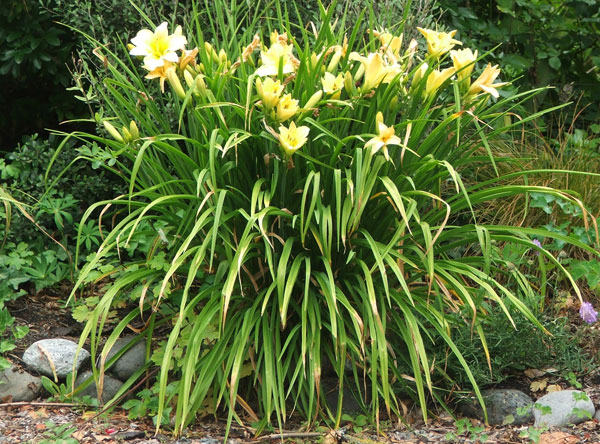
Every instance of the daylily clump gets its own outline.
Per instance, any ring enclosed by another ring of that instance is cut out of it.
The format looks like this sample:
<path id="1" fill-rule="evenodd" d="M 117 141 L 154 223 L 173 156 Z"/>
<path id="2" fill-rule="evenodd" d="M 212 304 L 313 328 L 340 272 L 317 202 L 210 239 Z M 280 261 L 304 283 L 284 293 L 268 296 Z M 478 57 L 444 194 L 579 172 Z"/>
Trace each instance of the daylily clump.
<path id="1" fill-rule="evenodd" d="M 418 43 L 413 39 L 404 48 L 402 35 L 395 35 L 384 28 L 370 31 L 378 43 L 378 49 L 369 53 L 350 52 L 346 36 L 342 44 L 325 47 L 300 61 L 294 54 L 294 46 L 287 33 L 271 32 L 267 47 L 257 33 L 248 45 L 240 49 L 240 55 L 235 62 L 223 49 L 218 51 L 208 42 L 204 43 L 205 56 L 201 60 L 210 60 L 210 67 L 198 62 L 199 48 L 186 49 L 187 40 L 179 25 L 170 35 L 165 21 L 153 31 L 144 28 L 133 38 L 130 53 L 143 58 L 143 66 L 148 72 L 145 78 L 158 79 L 162 93 L 167 80 L 175 95 L 182 100 L 189 96 L 208 101 L 212 93 L 206 83 L 207 74 L 228 78 L 244 64 L 246 72 L 253 73 L 256 98 L 251 104 L 264 118 L 264 125 L 268 128 L 294 118 L 299 122 L 311 115 L 318 116 L 321 107 L 328 106 L 334 109 L 357 100 L 369 100 L 381 89 L 393 88 L 389 107 L 418 94 L 422 94 L 423 100 L 434 101 L 446 91 L 451 94 L 453 82 L 457 82 L 463 96 L 462 100 L 466 105 L 482 96 L 499 97 L 497 89 L 507 84 L 502 82 L 494 83 L 500 72 L 500 68 L 489 64 L 475 81 L 470 81 L 477 62 L 477 51 L 473 52 L 470 48 L 453 49 L 462 43 L 454 38 L 456 31 L 444 32 L 417 28 L 426 39 L 427 54 L 419 56 Z M 364 145 L 374 154 L 381 151 L 387 161 L 391 159 L 387 146 L 401 144 L 392 127 L 384 124 L 378 112 L 374 131 L 378 134 Z M 309 141 L 307 127 L 292 124 L 276 137 L 285 154 L 289 156 Z M 305 87 L 297 88 L 295 84 L 301 64 L 306 64 L 305 70 L 320 79 L 320 86 L 310 85 L 313 91 L 305 95 Z M 255 52 L 259 52 L 258 60 L 253 59 Z"/>

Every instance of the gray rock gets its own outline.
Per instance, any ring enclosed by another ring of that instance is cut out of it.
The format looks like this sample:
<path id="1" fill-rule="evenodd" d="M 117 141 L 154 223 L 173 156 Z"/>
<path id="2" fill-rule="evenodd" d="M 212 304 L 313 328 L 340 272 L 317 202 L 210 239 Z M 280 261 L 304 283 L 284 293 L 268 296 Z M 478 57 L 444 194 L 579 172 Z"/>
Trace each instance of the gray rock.
<path id="1" fill-rule="evenodd" d="M 49 360 L 51 360 L 54 366 L 58 378 L 66 378 L 67 375 L 72 372 L 78 346 L 74 341 L 58 338 L 56 339 L 46 339 L 35 342 L 24 352 L 22 359 L 29 368 L 49 377 L 53 378 L 53 372 Z M 88 359 L 90 355 L 85 349 L 81 349 L 78 354 L 75 369 L 78 370 L 83 363 Z"/>
<path id="2" fill-rule="evenodd" d="M 534 406 L 533 412 L 535 419 L 535 428 L 542 425 L 562 427 L 571 424 L 577 424 L 589 420 L 594 416 L 595 410 L 594 405 L 584 391 L 572 390 L 565 390 L 550 393 L 540 398 Z M 551 409 L 547 411 L 547 408 Z"/>
<path id="3" fill-rule="evenodd" d="M 39 396 L 42 387 L 41 378 L 33 376 L 25 371 L 14 366 L 11 366 L 0 373 L 0 399 L 9 397 L 10 396 L 13 402 L 28 402 L 34 400 Z"/>
<path id="4" fill-rule="evenodd" d="M 113 378 L 108 375 L 104 376 L 102 396 L 101 402 L 104 403 L 112 399 L 121 387 L 122 387 L 123 383 L 117 379 Z M 94 381 L 83 390 L 76 395 L 79 396 L 90 396 L 93 398 L 97 399 L 97 390 L 95 381 Z M 93 373 L 89 370 L 79 374 L 74 385 L 78 387 L 85 382 L 88 378 L 93 377 Z"/>
<path id="5" fill-rule="evenodd" d="M 145 345 L 144 341 L 140 341 L 124 353 L 107 371 L 112 374 L 122 381 L 125 381 L 138 370 L 143 367 L 145 360 Z M 127 336 L 117 340 L 107 356 L 107 362 L 121 350 L 137 337 L 134 336 Z"/>
<path id="6" fill-rule="evenodd" d="M 482 392 L 487 411 L 489 425 L 500 425 L 508 421 L 512 418 L 511 424 L 520 425 L 532 422 L 534 418 L 530 408 L 533 404 L 533 400 L 527 395 L 521 391 L 513 389 L 489 389 Z M 484 418 L 483 411 L 476 398 L 471 398 L 471 400 L 462 404 L 460 407 L 462 413 L 467 416 L 474 417 L 483 420 Z"/>

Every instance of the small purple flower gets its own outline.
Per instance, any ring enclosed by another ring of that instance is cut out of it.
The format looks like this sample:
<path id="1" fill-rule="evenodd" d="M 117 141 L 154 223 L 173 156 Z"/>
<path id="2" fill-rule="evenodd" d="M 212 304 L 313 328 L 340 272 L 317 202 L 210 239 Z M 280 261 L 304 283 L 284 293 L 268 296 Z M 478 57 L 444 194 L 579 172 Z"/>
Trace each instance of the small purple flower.
<path id="1" fill-rule="evenodd" d="M 591 303 L 587 302 L 582 302 L 579 312 L 580 317 L 587 323 L 591 324 L 597 321 L 598 312 L 594 309 Z"/>
<path id="2" fill-rule="evenodd" d="M 537 239 L 533 239 L 533 244 L 540 248 L 542 247 L 542 246 L 541 242 Z M 536 250 L 535 249 L 534 254 L 537 256 L 539 256 L 540 252 Z"/>

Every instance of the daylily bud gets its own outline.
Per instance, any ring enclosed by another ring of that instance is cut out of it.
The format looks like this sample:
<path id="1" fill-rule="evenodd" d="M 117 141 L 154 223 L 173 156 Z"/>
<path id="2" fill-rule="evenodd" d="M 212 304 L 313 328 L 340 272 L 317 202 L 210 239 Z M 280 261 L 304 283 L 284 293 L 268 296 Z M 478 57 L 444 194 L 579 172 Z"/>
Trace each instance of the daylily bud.
<path id="1" fill-rule="evenodd" d="M 339 63 L 342 57 L 342 50 L 338 50 L 336 51 L 335 51 L 327 67 L 327 72 L 332 72 L 336 70 Z"/>
<path id="2" fill-rule="evenodd" d="M 309 99 L 307 103 L 305 104 L 304 109 L 309 110 L 313 108 L 321 99 L 323 94 L 323 90 L 318 90 L 320 91 L 315 92 Z"/>
<path id="3" fill-rule="evenodd" d="M 344 88 L 348 94 L 349 96 L 353 96 L 356 92 L 355 83 L 352 75 L 348 70 L 345 74 L 344 79 Z"/>
<path id="4" fill-rule="evenodd" d="M 423 63 L 416 71 L 413 76 L 413 78 L 411 84 L 411 89 L 413 89 L 417 88 L 425 75 L 429 67 L 427 63 Z"/>
<path id="5" fill-rule="evenodd" d="M 184 99 L 186 95 L 175 69 L 168 69 L 167 72 L 167 79 L 172 89 L 175 93 L 180 99 Z"/>
<path id="6" fill-rule="evenodd" d="M 223 48 L 219 52 L 219 62 L 222 63 L 226 63 L 227 61 L 227 55 Z"/>
<path id="7" fill-rule="evenodd" d="M 188 88 L 192 88 L 195 80 L 193 75 L 189 72 L 187 70 L 183 72 L 184 78 L 184 79 L 188 87 Z"/>
<path id="8" fill-rule="evenodd" d="M 124 140 L 120 132 L 109 122 L 105 120 L 102 123 L 105 128 L 110 135 L 116 140 L 120 142 L 124 142 Z"/>
<path id="9" fill-rule="evenodd" d="M 206 95 L 206 85 L 203 79 L 203 75 L 201 74 L 197 76 L 196 77 L 194 82 L 195 84 L 195 89 L 198 94 L 203 97 Z"/>
<path id="10" fill-rule="evenodd" d="M 123 133 L 123 138 L 126 143 L 133 141 L 131 140 L 133 139 L 131 134 L 126 126 L 123 126 L 121 130 L 122 135 Z"/>
<path id="11" fill-rule="evenodd" d="M 219 63 L 219 57 L 211 44 L 207 42 L 205 42 L 204 47 L 205 45 L 205 49 L 208 54 L 214 62 Z"/>
<path id="12" fill-rule="evenodd" d="M 133 120 L 130 122 L 129 131 L 133 139 L 133 140 L 137 140 L 140 137 L 138 128 L 135 122 Z"/>
<path id="13" fill-rule="evenodd" d="M 313 52 L 311 55 L 310 62 L 310 66 L 313 71 L 316 69 L 318 62 L 318 58 L 317 54 Z"/>

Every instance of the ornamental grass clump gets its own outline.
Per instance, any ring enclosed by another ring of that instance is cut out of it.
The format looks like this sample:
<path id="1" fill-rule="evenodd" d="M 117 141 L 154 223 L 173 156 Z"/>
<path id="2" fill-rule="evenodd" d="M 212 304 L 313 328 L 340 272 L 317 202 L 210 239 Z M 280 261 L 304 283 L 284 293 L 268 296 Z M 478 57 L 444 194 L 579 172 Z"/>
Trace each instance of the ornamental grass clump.
<path id="1" fill-rule="evenodd" d="M 416 397 L 426 419 L 428 394 L 436 395 L 433 382 L 444 366 L 427 355 L 430 344 L 442 342 L 455 355 L 482 403 L 477 384 L 452 337 L 453 322 L 468 322 L 485 346 L 485 335 L 478 320 L 489 303 L 501 308 L 510 323 L 509 306 L 539 325 L 527 306 L 501 283 L 507 264 L 490 253 L 494 241 L 533 245 L 530 236 L 561 236 L 542 230 L 478 224 L 473 209 L 483 201 L 533 191 L 565 195 L 548 187 L 496 186 L 494 180 L 465 188 L 460 173 L 481 160 L 480 149 L 506 131 L 504 112 L 534 94 L 525 92 L 505 99 L 497 96 L 499 67 L 482 68 L 474 53 L 448 54 L 459 42 L 450 35 L 424 30 L 430 52 L 419 51 L 417 41 L 403 42 L 401 33 L 376 28 L 363 38 L 353 29 L 330 25 L 333 9 L 322 9 L 323 25 L 319 28 L 295 26 L 280 19 L 269 32 L 259 27 L 257 14 L 246 27 L 228 35 L 225 22 L 215 21 L 212 29 L 224 38 L 205 42 L 199 26 L 169 28 L 165 23 L 139 32 L 130 46 L 131 59 L 120 59 L 106 48 L 100 51 L 108 71 L 100 90 L 111 115 L 99 118 L 108 131 L 107 137 L 78 133 L 71 135 L 99 144 L 98 159 L 112 159 L 111 169 L 129 183 L 129 194 L 91 207 L 84 218 L 101 209 L 104 215 L 116 208 L 115 224 L 104 232 L 104 241 L 79 274 L 76 289 L 112 276 L 87 322 L 80 343 L 90 338 L 96 377 L 101 384 L 110 348 L 131 322 L 148 341 L 150 361 L 160 366 L 155 388 L 158 399 L 157 426 L 171 422 L 178 434 L 199 414 L 221 409 L 240 422 L 240 412 L 263 426 L 274 420 L 279 427 L 295 411 L 312 421 L 322 414 L 340 422 L 342 402 L 328 406 L 321 381 L 326 367 L 339 378 L 339 401 L 347 385 L 361 395 L 373 419 L 401 412 L 399 390 Z M 116 306 L 132 309 L 113 329 L 104 345 L 99 340 Z M 521 276 L 519 292 L 534 291 L 526 276 Z M 137 257 L 134 246 L 151 244 Z M 233 10 L 242 16 L 247 12 L 242 6 Z M 551 255 L 542 251 L 559 268 L 563 268 Z"/>

